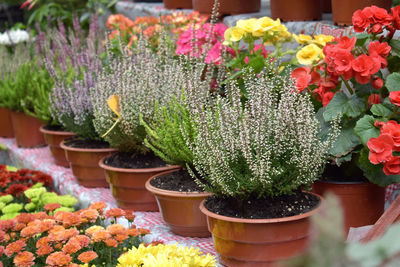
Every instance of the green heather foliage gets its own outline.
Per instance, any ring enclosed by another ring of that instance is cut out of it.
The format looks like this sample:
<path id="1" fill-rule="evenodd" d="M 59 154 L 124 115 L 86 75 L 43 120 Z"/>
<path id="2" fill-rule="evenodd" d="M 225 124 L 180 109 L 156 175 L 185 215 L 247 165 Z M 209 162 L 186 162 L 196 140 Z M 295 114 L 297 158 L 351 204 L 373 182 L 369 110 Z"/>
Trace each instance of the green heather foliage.
<path id="1" fill-rule="evenodd" d="M 230 197 L 245 200 L 252 196 L 259 197 L 271 197 L 289 194 L 303 186 L 309 185 L 319 177 L 325 165 L 329 150 L 339 131 L 336 121 L 327 141 L 321 141 L 318 136 L 320 129 L 318 121 L 315 117 L 313 106 L 308 96 L 297 93 L 295 86 L 286 75 L 280 76 L 277 71 L 272 79 L 269 74 L 259 77 L 244 77 L 244 85 L 249 91 L 247 102 L 242 102 L 240 87 L 236 82 L 227 85 L 225 97 L 216 96 L 214 105 L 200 107 L 192 110 L 195 115 L 197 128 L 197 135 L 192 149 L 194 154 L 194 167 L 201 179 L 196 180 L 208 191 L 219 197 Z M 192 170 L 192 176 L 197 177 Z"/>
<path id="2" fill-rule="evenodd" d="M 14 111 L 23 112 L 29 115 L 36 117 L 46 124 L 51 123 L 52 119 L 50 112 L 49 94 L 53 86 L 53 81 L 44 66 L 40 68 L 36 60 L 31 61 L 21 65 L 15 73 L 11 75 L 6 79 L 2 81 L 2 96 L 3 106 L 8 108 Z"/>
<path id="3" fill-rule="evenodd" d="M 193 166 L 193 154 L 188 145 L 188 142 L 193 143 L 196 133 L 194 122 L 192 119 L 187 105 L 183 104 L 174 97 L 168 106 L 161 107 L 160 109 L 157 103 L 155 109 L 155 118 L 153 123 L 149 124 L 141 120 L 146 129 L 147 137 L 145 140 L 145 144 L 159 157 L 169 164 L 184 166 L 188 165 Z"/>

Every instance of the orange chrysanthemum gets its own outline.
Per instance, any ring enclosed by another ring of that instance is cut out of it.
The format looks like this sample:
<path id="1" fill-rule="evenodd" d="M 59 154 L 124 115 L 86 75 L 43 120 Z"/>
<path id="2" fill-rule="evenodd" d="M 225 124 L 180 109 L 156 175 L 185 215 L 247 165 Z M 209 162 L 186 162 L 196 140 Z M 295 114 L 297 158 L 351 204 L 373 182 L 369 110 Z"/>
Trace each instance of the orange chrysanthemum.
<path id="1" fill-rule="evenodd" d="M 54 228 L 54 227 L 56 224 L 55 220 L 51 219 L 47 219 L 43 220 L 39 226 L 39 230 L 41 234 L 42 233 L 49 231 Z"/>
<path id="2" fill-rule="evenodd" d="M 12 230 L 12 231 L 17 232 L 19 232 L 26 227 L 26 224 L 22 223 L 17 223 Z"/>
<path id="3" fill-rule="evenodd" d="M 95 232 L 92 235 L 92 240 L 95 242 L 99 242 L 104 241 L 109 238 L 111 238 L 111 234 L 105 230 L 99 230 Z"/>
<path id="4" fill-rule="evenodd" d="M 4 242 L 6 238 L 6 233 L 4 231 L 0 230 L 0 242 Z"/>
<path id="5" fill-rule="evenodd" d="M 119 218 L 123 216 L 125 216 L 125 214 L 124 210 L 123 210 L 119 208 L 112 208 L 114 209 L 110 209 L 106 211 L 105 216 L 111 218 Z"/>
<path id="6" fill-rule="evenodd" d="M 49 237 L 47 236 L 40 238 L 36 243 L 36 248 L 39 248 L 44 246 L 48 246 L 49 242 L 51 241 Z"/>
<path id="7" fill-rule="evenodd" d="M 106 229 L 110 234 L 114 235 L 121 234 L 126 232 L 126 228 L 123 225 L 119 224 L 111 224 L 113 225 L 109 225 Z"/>
<path id="8" fill-rule="evenodd" d="M 53 252 L 54 250 L 53 248 L 47 245 L 39 247 L 36 251 L 36 254 L 39 256 L 47 255 Z"/>
<path id="9" fill-rule="evenodd" d="M 62 251 L 66 254 L 70 254 L 70 255 L 77 252 L 82 248 L 79 241 L 74 239 L 70 239 L 64 246 L 62 249 Z"/>
<path id="10" fill-rule="evenodd" d="M 105 202 L 97 202 L 93 203 L 93 204 L 89 206 L 89 208 L 94 209 L 96 209 L 100 214 L 101 215 L 103 214 L 104 210 L 107 206 Z"/>
<path id="11" fill-rule="evenodd" d="M 80 216 L 85 219 L 86 219 L 90 222 L 95 222 L 100 215 L 98 211 L 96 209 L 92 209 L 91 208 L 83 210 L 80 212 Z"/>
<path id="12" fill-rule="evenodd" d="M 90 238 L 88 236 L 82 235 L 77 235 L 79 236 L 72 237 L 70 240 L 70 241 L 75 240 L 77 240 L 82 248 L 87 247 L 90 243 Z"/>
<path id="13" fill-rule="evenodd" d="M 132 237 L 138 236 L 140 233 L 138 229 L 132 228 L 131 229 L 127 229 L 126 234 Z"/>
<path id="14" fill-rule="evenodd" d="M 121 243 L 130 237 L 126 234 L 117 234 L 114 238 Z"/>
<path id="15" fill-rule="evenodd" d="M 0 257 L 4 254 L 4 250 L 5 250 L 4 246 L 0 246 Z"/>
<path id="16" fill-rule="evenodd" d="M 0 230 L 7 232 L 9 230 L 13 229 L 15 226 L 17 222 L 15 221 L 17 220 L 8 219 L 10 220 L 0 220 Z"/>
<path id="17" fill-rule="evenodd" d="M 150 230 L 144 228 L 140 228 L 138 229 L 141 235 L 145 235 L 150 233 Z"/>
<path id="18" fill-rule="evenodd" d="M 20 234 L 22 237 L 29 238 L 34 236 L 38 234 L 39 232 L 38 227 L 34 226 L 29 226 L 25 227 L 25 228 L 21 230 Z"/>
<path id="19" fill-rule="evenodd" d="M 135 212 L 131 210 L 125 210 L 125 217 L 129 222 L 133 222 L 133 220 L 134 220 L 136 216 L 133 214 Z"/>
<path id="20" fill-rule="evenodd" d="M 62 252 L 54 252 L 48 256 L 45 263 L 51 266 L 63 266 L 67 265 L 72 261 L 72 257 Z"/>
<path id="21" fill-rule="evenodd" d="M 50 216 L 45 212 L 37 212 L 39 213 L 34 213 L 33 215 L 36 220 L 52 219 L 52 216 Z"/>
<path id="22" fill-rule="evenodd" d="M 26 251 L 24 252 L 18 253 L 15 257 L 13 261 L 16 267 L 30 267 L 34 265 L 35 264 L 34 262 L 35 258 L 33 254 L 30 252 Z"/>
<path id="23" fill-rule="evenodd" d="M 45 204 L 43 208 L 44 210 L 52 212 L 53 211 L 56 209 L 60 208 L 62 206 L 58 203 L 47 203 L 49 204 Z"/>
<path id="24" fill-rule="evenodd" d="M 110 238 L 108 239 L 107 239 L 104 241 L 108 247 L 117 247 L 118 245 L 118 241 L 114 240 L 116 239 Z"/>
<path id="25" fill-rule="evenodd" d="M 19 252 L 25 248 L 26 244 L 24 241 L 18 240 L 14 242 L 13 242 L 8 245 L 7 246 L 5 250 L 5 254 L 9 257 L 11 257 L 14 253 L 18 253 Z"/>
<path id="26" fill-rule="evenodd" d="M 35 220 L 35 216 L 33 214 L 27 213 L 22 213 L 20 214 L 15 218 L 19 224 L 20 223 L 27 224 L 32 221 Z"/>
<path id="27" fill-rule="evenodd" d="M 98 254 L 96 252 L 92 251 L 89 251 L 81 253 L 78 257 L 79 260 L 84 263 L 88 263 L 97 258 L 98 256 Z"/>
<path id="28" fill-rule="evenodd" d="M 85 230 L 85 233 L 90 236 L 91 236 L 97 231 L 104 230 L 104 227 L 96 225 L 92 226 Z"/>

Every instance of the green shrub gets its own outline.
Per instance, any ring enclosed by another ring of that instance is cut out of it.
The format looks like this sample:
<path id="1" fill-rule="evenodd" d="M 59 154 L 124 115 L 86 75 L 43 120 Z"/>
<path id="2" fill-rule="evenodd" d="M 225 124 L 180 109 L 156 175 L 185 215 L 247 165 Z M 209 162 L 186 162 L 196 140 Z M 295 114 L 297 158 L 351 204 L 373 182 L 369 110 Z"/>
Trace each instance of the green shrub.
<path id="1" fill-rule="evenodd" d="M 192 110 L 196 116 L 197 134 L 192 148 L 194 156 L 194 168 L 202 179 L 197 179 L 198 183 L 208 191 L 219 197 L 230 197 L 245 200 L 251 197 L 272 197 L 289 194 L 303 186 L 309 185 L 319 177 L 325 165 L 329 150 L 338 133 L 338 126 L 334 125 L 334 129 L 327 141 L 321 141 L 318 136 L 320 127 L 315 115 L 312 104 L 308 96 L 297 93 L 296 89 L 288 76 L 281 76 L 276 72 L 272 79 L 269 74 L 259 77 L 244 77 L 244 85 L 248 90 L 248 98 L 246 102 L 242 102 L 240 86 L 233 82 L 226 87 L 227 97 L 216 96 L 214 104 L 205 107 L 201 106 Z M 192 169 L 192 176 L 197 177 Z"/>
<path id="2" fill-rule="evenodd" d="M 23 64 L 17 69 L 15 73 L 9 75 L 7 79 L 3 80 L 1 84 L 0 97 L 2 100 L 2 105 L 14 111 L 23 112 L 29 115 L 36 117 L 46 124 L 53 122 L 50 111 L 49 94 L 53 87 L 53 82 L 47 70 L 43 67 L 39 67 L 36 60 L 31 61 Z"/>

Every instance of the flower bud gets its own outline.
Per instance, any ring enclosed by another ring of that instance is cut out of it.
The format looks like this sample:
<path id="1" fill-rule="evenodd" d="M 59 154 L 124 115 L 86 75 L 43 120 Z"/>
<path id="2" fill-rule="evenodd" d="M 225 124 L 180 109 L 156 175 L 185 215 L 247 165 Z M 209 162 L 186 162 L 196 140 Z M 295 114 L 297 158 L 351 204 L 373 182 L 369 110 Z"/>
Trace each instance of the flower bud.
<path id="1" fill-rule="evenodd" d="M 383 80 L 381 78 L 377 77 L 376 77 L 372 80 L 372 84 L 373 88 L 377 89 L 377 90 L 383 87 Z"/>
<path id="2" fill-rule="evenodd" d="M 368 104 L 370 105 L 377 104 L 381 103 L 381 98 L 379 94 L 371 94 L 368 98 Z"/>

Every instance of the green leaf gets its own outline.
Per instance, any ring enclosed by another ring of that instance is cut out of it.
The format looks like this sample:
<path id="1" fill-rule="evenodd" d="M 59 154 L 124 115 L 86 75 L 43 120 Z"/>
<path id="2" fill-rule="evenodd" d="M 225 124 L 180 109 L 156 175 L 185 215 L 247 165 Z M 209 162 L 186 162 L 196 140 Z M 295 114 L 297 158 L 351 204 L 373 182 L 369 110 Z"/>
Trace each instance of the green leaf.
<path id="1" fill-rule="evenodd" d="M 357 40 L 356 42 L 356 46 L 363 46 L 369 37 L 369 34 L 365 32 L 363 33 L 357 34 L 356 36 Z"/>
<path id="2" fill-rule="evenodd" d="M 396 39 L 391 39 L 389 43 L 392 49 L 392 51 L 399 55 L 400 55 L 400 41 Z"/>
<path id="3" fill-rule="evenodd" d="M 370 162 L 368 158 L 369 152 L 369 150 L 365 147 L 361 150 L 358 162 L 358 164 L 359 168 L 363 171 L 366 178 L 373 183 L 374 183 L 380 186 L 387 186 L 391 184 L 400 182 L 400 175 L 386 175 L 383 171 L 383 169 L 382 164 L 375 165 Z"/>
<path id="4" fill-rule="evenodd" d="M 330 154 L 337 158 L 344 156 L 349 153 L 357 146 L 361 144 L 360 140 L 354 133 L 354 127 L 347 127 L 349 128 L 344 128 L 342 129 L 340 134 L 332 147 L 330 151 Z"/>
<path id="5" fill-rule="evenodd" d="M 376 138 L 378 137 L 380 132 L 378 128 L 376 128 L 374 124 L 376 120 L 373 116 L 369 115 L 365 115 L 364 117 L 357 121 L 356 125 L 354 129 L 355 134 L 361 139 L 362 145 L 363 143 L 366 147 L 366 144 L 371 137 L 375 137 Z"/>
<path id="6" fill-rule="evenodd" d="M 263 56 L 257 56 L 257 57 L 250 59 L 249 63 L 249 67 L 251 67 L 255 73 L 259 73 L 260 72 L 264 69 L 265 65 L 265 58 L 264 60 Z"/>
<path id="7" fill-rule="evenodd" d="M 389 91 L 390 92 L 396 91 L 400 91 L 400 73 L 393 73 L 386 77 L 385 85 Z"/>
<path id="8" fill-rule="evenodd" d="M 392 114 L 392 110 L 385 106 L 386 105 L 380 104 L 375 104 L 371 107 L 371 111 L 375 116 L 384 117 L 388 117 Z"/>
<path id="9" fill-rule="evenodd" d="M 388 64 L 388 66 L 387 66 L 390 73 L 399 72 L 400 72 L 400 57 L 398 56 L 390 56 L 387 58 Z"/>
<path id="10" fill-rule="evenodd" d="M 371 84 L 360 84 L 356 82 L 354 83 L 353 83 L 356 95 L 359 97 L 363 97 L 370 96 L 374 91 L 377 92 L 377 90 L 373 88 Z"/>
<path id="11" fill-rule="evenodd" d="M 353 118 L 360 116 L 365 110 L 365 100 L 360 98 L 354 94 L 350 98 L 346 96 L 343 92 L 337 92 L 331 101 L 326 107 L 324 114 L 323 114 L 325 121 L 331 121 L 337 117 L 339 113 L 348 117 Z"/>

